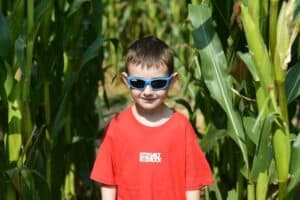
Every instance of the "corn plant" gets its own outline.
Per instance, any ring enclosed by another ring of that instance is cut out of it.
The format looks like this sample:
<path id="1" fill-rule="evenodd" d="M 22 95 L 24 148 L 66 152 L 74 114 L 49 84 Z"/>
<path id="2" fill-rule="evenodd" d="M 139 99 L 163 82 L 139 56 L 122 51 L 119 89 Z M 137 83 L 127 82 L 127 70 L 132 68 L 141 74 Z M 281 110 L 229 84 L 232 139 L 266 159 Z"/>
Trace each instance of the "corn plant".
<path id="1" fill-rule="evenodd" d="M 18 1 L 0 1 L 1 8 L 0 21 L 0 77 L 1 122 L 0 126 L 1 134 L 1 158 L 0 193 L 1 199 L 11 200 L 16 199 L 63 199 L 86 198 L 97 198 L 99 194 L 98 187 L 88 179 L 95 153 L 95 139 L 100 137 L 99 120 L 108 102 L 105 88 L 98 96 L 98 83 L 106 84 L 102 64 L 104 56 L 103 48 L 108 41 L 118 45 L 114 39 L 104 38 L 102 34 L 102 6 L 101 1 L 50 1 L 46 0 L 36 1 L 16 0 Z"/>
<path id="2" fill-rule="evenodd" d="M 189 19 L 193 28 L 192 33 L 200 58 L 196 57 L 196 65 L 200 70 L 198 78 L 202 88 L 197 95 L 204 105 L 198 104 L 207 119 L 207 134 L 202 140 L 202 145 L 209 153 L 215 177 L 216 185 L 210 190 L 217 199 L 266 199 L 288 199 L 292 197 L 299 179 L 299 160 L 295 156 L 299 155 L 299 133 L 290 131 L 291 124 L 288 112 L 288 103 L 294 102 L 299 94 L 299 81 L 294 81 L 300 76 L 297 62 L 291 63 L 292 53 L 292 46 L 298 33 L 299 22 L 296 7 L 299 6 L 297 2 L 292 0 L 286 2 L 270 1 L 245 1 L 231 2 L 230 6 L 237 9 L 237 15 L 232 17 L 228 24 L 227 38 L 223 36 L 219 37 L 218 33 L 226 34 L 226 31 L 220 32 L 213 24 L 221 25 L 217 18 L 215 10 L 223 6 L 214 1 L 205 1 L 200 5 L 189 5 Z M 241 68 L 249 74 L 239 80 L 232 72 L 235 67 Z M 242 31 L 232 25 L 234 17 L 238 17 Z M 213 116 L 218 108 L 222 110 L 221 115 Z M 223 123 L 220 124 L 217 120 L 212 118 L 221 118 Z M 293 75 L 287 73 L 288 67 L 290 71 L 294 71 Z"/>

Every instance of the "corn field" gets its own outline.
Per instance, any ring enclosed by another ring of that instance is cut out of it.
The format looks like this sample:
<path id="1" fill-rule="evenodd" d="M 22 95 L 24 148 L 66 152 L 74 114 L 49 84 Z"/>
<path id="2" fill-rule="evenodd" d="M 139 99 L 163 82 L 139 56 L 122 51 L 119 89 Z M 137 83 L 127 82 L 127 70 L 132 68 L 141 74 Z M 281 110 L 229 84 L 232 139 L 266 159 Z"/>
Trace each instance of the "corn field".
<path id="1" fill-rule="evenodd" d="M 186 113 L 198 134 L 201 147 L 205 151 L 213 172 L 215 184 L 203 190 L 203 200 L 230 200 L 299 199 L 300 179 L 300 43 L 298 35 L 300 28 L 300 0 L 175 0 L 171 1 L 159 0 L 132 1 L 107 0 L 0 0 L 0 199 L 6 200 L 89 199 L 100 199 L 99 186 L 90 180 L 89 176 L 105 125 L 110 118 L 130 102 L 126 88 L 120 84 L 118 75 L 124 64 L 123 55 L 130 42 L 143 36 L 154 35 L 166 41 L 175 52 L 175 66 L 180 79 L 170 96 L 168 103 Z"/>

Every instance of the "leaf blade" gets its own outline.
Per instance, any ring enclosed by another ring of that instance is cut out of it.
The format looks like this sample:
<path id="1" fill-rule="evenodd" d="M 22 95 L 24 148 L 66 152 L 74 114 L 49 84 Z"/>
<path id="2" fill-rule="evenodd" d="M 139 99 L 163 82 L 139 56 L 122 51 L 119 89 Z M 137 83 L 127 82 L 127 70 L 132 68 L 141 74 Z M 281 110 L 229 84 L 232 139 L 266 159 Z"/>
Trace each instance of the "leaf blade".
<path id="1" fill-rule="evenodd" d="M 287 99 L 288 103 L 290 103 L 297 98 L 300 94 L 300 63 L 297 63 L 297 64 L 291 67 L 288 71 L 286 77 L 286 79 L 285 84 L 286 82 Z"/>
<path id="2" fill-rule="evenodd" d="M 237 113 L 233 107 L 232 100 L 231 86 L 232 88 L 231 78 L 228 71 L 225 55 L 218 37 L 211 24 L 211 14 L 208 7 L 204 5 L 189 5 L 189 18 L 194 28 L 193 32 L 193 36 L 195 43 L 196 48 L 198 49 L 201 57 L 202 67 L 203 76 L 206 84 L 213 98 L 217 100 L 217 101 L 225 111 L 228 117 L 230 127 L 231 127 L 234 132 L 228 131 L 228 133 L 238 145 L 242 153 L 247 168 L 248 170 L 248 160 L 247 149 L 245 143 L 245 135 L 241 119 L 238 112 Z"/>

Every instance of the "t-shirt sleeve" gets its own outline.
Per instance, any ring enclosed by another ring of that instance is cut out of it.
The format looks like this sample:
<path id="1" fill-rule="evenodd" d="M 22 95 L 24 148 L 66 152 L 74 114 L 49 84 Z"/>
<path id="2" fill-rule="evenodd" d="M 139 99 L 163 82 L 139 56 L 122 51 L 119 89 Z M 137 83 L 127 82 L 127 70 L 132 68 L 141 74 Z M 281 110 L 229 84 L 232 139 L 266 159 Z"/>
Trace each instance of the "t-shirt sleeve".
<path id="1" fill-rule="evenodd" d="M 207 160 L 198 143 L 196 134 L 190 124 L 188 124 L 186 130 L 186 190 L 194 190 L 199 189 L 205 186 L 208 186 L 213 184 L 213 180 L 211 170 Z"/>
<path id="2" fill-rule="evenodd" d="M 102 141 L 98 150 L 95 162 L 94 163 L 90 176 L 91 179 L 103 184 L 108 185 L 116 185 L 116 184 L 114 176 L 114 168 L 112 156 L 113 152 L 112 151 L 112 147 L 111 134 L 113 131 L 110 125 L 106 130 L 105 136 Z"/>

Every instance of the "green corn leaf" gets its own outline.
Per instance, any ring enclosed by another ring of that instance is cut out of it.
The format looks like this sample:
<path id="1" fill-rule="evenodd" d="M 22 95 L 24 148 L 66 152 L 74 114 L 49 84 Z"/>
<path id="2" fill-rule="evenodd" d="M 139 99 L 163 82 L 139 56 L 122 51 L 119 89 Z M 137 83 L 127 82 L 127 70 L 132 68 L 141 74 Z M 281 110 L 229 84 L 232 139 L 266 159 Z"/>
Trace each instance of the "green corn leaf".
<path id="1" fill-rule="evenodd" d="M 255 81 L 259 81 L 258 71 L 257 73 L 255 66 L 255 65 L 252 59 L 251 60 L 251 55 L 249 53 L 245 53 L 239 52 L 237 53 L 238 55 L 246 65 L 250 72 L 254 80 Z"/>
<path id="2" fill-rule="evenodd" d="M 33 199 L 33 200 L 37 199 L 37 191 L 34 190 L 34 181 L 31 173 L 29 169 L 23 168 L 21 169 L 20 170 L 20 184 L 22 199 Z"/>
<path id="3" fill-rule="evenodd" d="M 269 17 L 269 0 L 262 0 L 261 3 L 261 7 L 260 11 L 261 9 L 260 16 L 260 26 L 262 34 L 265 35 L 267 34 L 267 27 L 268 25 L 267 21 Z"/>
<path id="4" fill-rule="evenodd" d="M 19 168 L 16 167 L 12 167 L 8 169 L 3 172 L 3 175 L 5 175 L 15 190 L 19 191 L 21 190 L 19 176 Z M 13 194 L 9 194 L 10 197 L 10 195 L 14 196 Z M 12 189 L 11 187 L 10 189 Z"/>
<path id="5" fill-rule="evenodd" d="M 270 165 L 268 173 L 269 173 L 269 183 L 273 183 L 277 184 L 278 182 L 278 178 L 276 170 L 276 167 L 275 160 L 273 159 Z"/>
<path id="6" fill-rule="evenodd" d="M 49 197 L 51 196 L 50 193 L 49 188 L 46 181 L 44 176 L 39 172 L 36 170 L 31 170 L 31 172 L 34 178 L 35 186 L 36 187 L 35 190 L 37 189 L 38 191 L 39 199 L 44 200 L 48 200 L 52 199 Z"/>
<path id="7" fill-rule="evenodd" d="M 9 55 L 11 47 L 10 41 L 9 28 L 6 20 L 2 13 L 0 13 L 0 46 L 0 57 L 4 58 Z"/>
<path id="8" fill-rule="evenodd" d="M 101 48 L 103 44 L 106 40 L 105 38 L 97 38 L 87 49 L 84 53 L 81 63 L 81 67 L 82 67 L 91 60 L 98 56 L 100 48 Z"/>
<path id="9" fill-rule="evenodd" d="M 259 139 L 259 135 L 260 137 L 259 133 L 254 130 L 254 128 L 256 120 L 254 117 L 244 117 L 243 120 L 244 128 L 245 126 L 245 131 L 250 140 L 256 145 L 258 145 Z"/>
<path id="10" fill-rule="evenodd" d="M 288 186 L 288 191 L 291 192 L 294 190 L 300 181 L 300 144 L 300 134 L 298 134 L 298 135 L 292 146 L 291 161 L 290 170 L 291 180 Z"/>
<path id="11" fill-rule="evenodd" d="M 277 28 L 277 33 L 275 54 L 274 61 L 276 73 L 285 73 L 281 70 L 286 70 L 289 62 L 290 62 L 291 58 L 291 49 L 292 45 L 298 34 L 298 29 L 297 25 L 293 24 L 294 11 L 296 7 L 296 5 L 295 0 L 291 0 L 287 2 L 284 1 L 278 17 Z M 276 69 L 279 68 L 281 69 Z"/>
<path id="12" fill-rule="evenodd" d="M 250 179 L 254 182 L 256 181 L 260 173 L 261 173 L 265 172 L 268 168 L 271 162 L 272 158 L 272 142 L 270 139 L 270 133 L 274 120 L 278 117 L 275 113 L 271 113 L 264 120 L 260 134 L 258 143 L 256 147 L 256 152 L 254 156 L 254 160 L 252 166 L 250 177 Z"/>
<path id="13" fill-rule="evenodd" d="M 269 48 L 270 54 L 272 57 L 273 58 L 275 53 L 276 39 L 276 34 L 277 34 L 276 30 L 278 15 L 279 4 L 279 0 L 274 0 L 270 1 L 268 0 L 270 5 L 269 12 Z"/>
<path id="14" fill-rule="evenodd" d="M 234 200 L 238 199 L 238 195 L 236 191 L 234 190 L 232 190 L 228 192 L 228 195 L 226 199 L 229 200 Z"/>
<path id="15" fill-rule="evenodd" d="M 220 189 L 218 185 L 219 184 L 215 184 L 212 186 L 208 187 L 209 192 L 214 192 L 215 196 L 215 200 L 223 200 Z M 215 174 L 213 174 L 214 178 L 214 180 L 217 180 L 217 175 Z"/>
<path id="16" fill-rule="evenodd" d="M 248 3 L 249 11 L 249 12 L 251 15 L 254 21 L 254 22 L 257 26 L 258 28 L 260 24 L 259 25 L 260 19 L 259 21 L 260 17 L 260 4 L 261 0 L 251 0 L 251 3 Z"/>
<path id="17" fill-rule="evenodd" d="M 81 7 L 83 3 L 91 1 L 89 0 L 74 0 L 72 4 L 70 10 L 68 14 L 68 16 L 70 16 L 74 13 L 78 11 Z"/>
<path id="18" fill-rule="evenodd" d="M 189 5 L 189 18 L 194 28 L 193 32 L 193 36 L 196 46 L 199 51 L 201 58 L 202 73 L 206 84 L 213 98 L 217 100 L 217 101 L 225 111 L 227 113 L 229 124 L 232 130 L 228 132 L 237 144 L 239 147 L 242 153 L 244 161 L 248 169 L 248 160 L 247 149 L 245 143 L 245 135 L 240 116 L 234 109 L 232 99 L 233 99 L 231 89 L 232 85 L 230 77 L 226 63 L 226 59 L 220 42 L 216 33 L 213 29 L 211 22 L 211 15 L 210 11 L 208 7 L 204 5 Z"/>
<path id="19" fill-rule="evenodd" d="M 287 95 L 287 99 L 288 103 L 290 103 L 297 98 L 300 94 L 300 63 L 297 63 L 297 64 L 291 67 L 288 71 L 286 77 L 286 82 L 285 80 Z"/>
<path id="20" fill-rule="evenodd" d="M 48 13 L 52 11 L 53 7 L 52 6 L 53 2 L 45 0 L 43 0 L 36 6 L 35 11 L 35 22 L 37 23 L 41 23 L 41 22 L 45 16 L 48 16 Z"/>
<path id="21" fill-rule="evenodd" d="M 7 63 L 3 64 L 5 65 L 6 72 L 6 76 L 3 81 L 4 81 L 4 84 L 3 84 L 6 95 L 7 96 L 9 96 L 12 92 L 14 85 L 14 76 L 11 68 Z"/>
<path id="22" fill-rule="evenodd" d="M 63 95 L 60 102 L 62 102 L 61 103 L 57 112 L 55 116 L 54 121 L 52 128 L 55 138 L 58 136 L 62 129 L 65 123 L 65 117 L 67 110 L 68 103 L 70 100 L 70 93 L 75 83 L 77 82 L 78 78 L 78 73 L 74 73 L 76 72 L 72 73 L 71 73 L 69 77 L 65 82 L 63 89 Z"/>
<path id="23" fill-rule="evenodd" d="M 47 200 L 50 199 L 50 192 L 47 185 L 45 178 L 38 171 L 29 169 L 30 168 L 23 167 L 21 168 L 20 169 L 20 183 L 21 193 L 22 199 L 26 199 L 39 200 L 43 199 Z"/>
<path id="24" fill-rule="evenodd" d="M 253 60 L 254 60 L 255 65 L 258 76 L 263 88 L 266 95 L 269 95 L 269 88 L 272 88 L 274 84 L 274 78 L 272 70 L 272 66 L 266 46 L 265 47 L 264 41 L 260 33 L 260 31 L 258 27 L 253 20 L 250 14 L 249 13 L 248 8 L 241 4 L 242 12 L 243 27 L 244 27 L 248 45 L 249 47 L 250 55 L 251 55 Z"/>
<path id="25" fill-rule="evenodd" d="M 223 129 L 216 129 L 212 124 L 208 129 L 206 134 L 205 135 L 201 140 L 201 147 L 204 152 L 208 152 L 214 148 L 218 143 L 218 141 L 224 137 L 226 133 L 227 132 Z"/>
<path id="26" fill-rule="evenodd" d="M 15 53 L 17 61 L 18 66 L 19 66 L 24 73 L 25 70 L 25 50 L 26 44 L 25 39 L 24 37 L 20 35 L 16 40 L 15 43 Z"/>
<path id="27" fill-rule="evenodd" d="M 109 39 L 105 38 L 97 38 L 87 49 L 84 53 L 81 63 L 81 68 L 85 65 L 90 61 L 95 58 L 99 55 L 99 52 L 101 48 L 102 47 L 104 42 L 111 41 L 113 44 L 116 50 L 117 50 L 118 42 L 116 39 L 112 38 Z"/>
<path id="28" fill-rule="evenodd" d="M 34 26 L 29 32 L 27 36 L 27 40 L 33 42 L 33 44 L 35 40 L 41 25 L 43 21 L 47 16 L 48 18 L 48 13 L 51 12 L 52 7 L 52 3 L 51 1 L 43 0 L 37 5 L 34 11 L 35 13 L 34 18 L 35 16 L 34 22 Z"/>
<path id="29" fill-rule="evenodd" d="M 23 0 L 19 0 L 15 2 L 14 7 L 12 13 L 13 13 L 9 18 L 9 23 L 11 38 L 12 41 L 15 41 L 24 26 L 22 28 L 22 26 L 24 22 L 24 16 L 25 8 L 24 10 L 25 5 L 25 1 Z"/>

